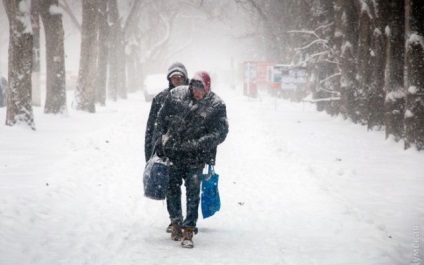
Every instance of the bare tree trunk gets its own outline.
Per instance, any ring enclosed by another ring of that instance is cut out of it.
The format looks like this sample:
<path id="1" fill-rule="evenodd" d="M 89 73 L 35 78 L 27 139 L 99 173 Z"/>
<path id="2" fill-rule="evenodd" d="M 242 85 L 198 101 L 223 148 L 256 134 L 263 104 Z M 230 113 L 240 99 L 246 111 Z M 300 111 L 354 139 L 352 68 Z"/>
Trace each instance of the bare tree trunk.
<path id="1" fill-rule="evenodd" d="M 32 85 L 31 81 L 32 65 L 33 37 L 30 25 L 30 8 L 24 0 L 2 0 L 8 16 L 9 24 L 9 59 L 8 74 L 9 84 L 7 108 L 6 119 L 6 125 L 12 126 L 19 123 L 23 123 L 35 130 L 33 111 L 31 103 L 31 93 Z"/>
<path id="2" fill-rule="evenodd" d="M 339 11 L 341 11 L 341 1 L 334 4 L 332 0 L 328 0 L 331 2 L 326 4 L 331 6 L 326 9 L 333 7 L 335 9 L 333 12 L 334 20 L 335 24 L 334 29 L 334 34 L 332 37 L 332 41 L 335 55 L 338 57 L 336 61 L 338 64 L 334 66 L 341 72 L 342 63 L 342 57 L 341 59 L 342 51 L 343 40 L 345 34 L 343 28 L 343 13 Z M 345 111 L 344 105 L 342 100 L 339 100 L 332 103 L 334 115 L 338 115 L 340 114 L 345 118 L 347 118 L 346 109 Z M 341 95 L 342 87 L 342 82 L 341 84 L 342 79 L 341 74 L 334 82 L 334 91 Z"/>
<path id="3" fill-rule="evenodd" d="M 89 0 L 83 0 L 82 34 L 80 63 L 78 80 L 75 97 L 76 103 L 76 109 L 86 111 L 91 113 L 95 113 L 96 78 L 97 66 L 97 39 L 98 35 L 97 14 L 98 16 L 97 7 L 97 1 Z"/>
<path id="4" fill-rule="evenodd" d="M 33 34 L 33 58 L 32 81 L 32 106 L 41 106 L 41 95 L 40 72 L 40 23 L 39 8 L 39 4 L 37 0 L 33 0 L 31 3 L 31 18 Z"/>
<path id="5" fill-rule="evenodd" d="M 363 125 L 367 124 L 368 120 L 368 97 L 370 88 L 370 84 L 371 76 L 370 71 L 371 67 L 369 58 L 370 56 L 371 30 L 371 15 L 369 12 L 369 8 L 364 8 L 360 10 L 359 30 L 358 49 L 357 58 L 358 76 L 357 74 L 358 87 L 356 90 L 356 99 L 355 110 L 357 121 Z"/>
<path id="6" fill-rule="evenodd" d="M 325 56 L 325 60 L 321 59 L 312 64 L 311 71 L 315 79 L 311 86 L 314 98 L 329 98 L 336 95 L 340 90 L 340 71 L 338 63 L 338 55 L 336 51 L 338 51 L 336 43 L 335 29 L 336 29 L 334 4 L 332 0 L 324 0 L 320 2 L 319 8 L 323 11 L 321 16 L 314 17 L 313 24 L 315 28 L 314 32 L 318 35 L 321 40 L 328 40 L 328 44 L 325 45 L 325 50 L 328 54 Z M 338 115 L 338 104 L 334 101 L 318 101 L 316 104 L 318 112 L 324 110 L 331 115 Z M 319 50 L 307 52 L 310 54 L 318 53 Z"/>
<path id="7" fill-rule="evenodd" d="M 118 92 L 119 98 L 123 99 L 127 99 L 127 94 L 126 73 L 126 61 L 125 46 L 126 46 L 124 29 L 120 27 L 119 29 L 119 33 L 118 50 L 117 49 L 118 57 L 118 67 L 119 65 L 118 72 Z"/>
<path id="8" fill-rule="evenodd" d="M 119 55 L 118 51 L 119 43 L 119 39 L 118 37 L 120 29 L 119 15 L 117 3 L 117 0 L 108 0 L 109 13 L 110 33 L 109 38 L 110 42 L 109 57 L 109 66 L 108 87 L 108 98 L 113 101 L 117 101 L 118 94 L 119 76 Z"/>
<path id="9" fill-rule="evenodd" d="M 326 78 L 329 78 L 327 84 L 328 82 L 329 90 L 333 92 L 329 95 L 337 97 L 340 92 L 340 68 L 338 55 L 340 54 L 340 50 L 341 44 L 336 38 L 335 33 L 336 28 L 334 22 L 335 18 L 334 1 L 332 0 L 324 0 L 323 3 L 324 11 L 323 15 L 326 19 L 325 24 L 331 25 L 329 28 L 329 46 L 333 48 L 329 57 L 330 62 L 326 64 L 327 73 Z M 334 116 L 339 114 L 340 104 L 339 100 L 338 100 L 328 102 L 327 111 L 330 115 Z"/>
<path id="10" fill-rule="evenodd" d="M 357 84 L 356 79 L 356 64 L 355 60 L 358 35 L 357 36 L 358 28 L 358 15 L 355 7 L 351 1 L 338 0 L 338 11 L 342 21 L 342 28 L 343 42 L 341 48 L 341 95 L 340 93 L 342 108 L 342 114 L 349 118 L 356 123 L 358 119 L 355 110 L 355 96 Z"/>
<path id="11" fill-rule="evenodd" d="M 404 0 L 389 0 L 388 4 L 390 8 L 389 31 L 386 72 L 385 85 L 386 94 L 385 101 L 385 115 L 386 137 L 387 139 L 391 134 L 397 142 L 399 140 L 403 137 L 405 100 L 404 81 L 404 67 L 405 45 L 405 30 L 404 26 L 405 10 L 405 4 Z"/>
<path id="12" fill-rule="evenodd" d="M 375 2 L 376 6 L 372 5 L 371 7 L 374 19 L 373 22 L 373 33 L 371 43 L 371 56 L 369 57 L 370 63 L 370 72 L 373 78 L 370 81 L 370 86 L 368 96 L 368 129 L 374 129 L 372 128 L 381 129 L 384 125 L 384 100 L 385 96 L 384 87 L 384 82 L 386 59 L 386 39 L 384 35 L 384 30 L 386 26 L 386 21 L 389 16 L 388 11 L 388 6 L 385 0 L 379 0 Z"/>
<path id="13" fill-rule="evenodd" d="M 38 0 L 40 5 L 40 12 L 45 30 L 46 44 L 46 93 L 46 99 L 44 109 L 44 113 L 55 113 L 53 114 L 64 113 L 67 111 L 66 100 L 66 74 L 65 67 L 64 44 L 64 33 L 62 21 L 62 15 L 59 11 L 58 6 L 58 0 Z"/>
<path id="14" fill-rule="evenodd" d="M 98 36 L 99 52 L 98 63 L 98 70 L 96 78 L 96 102 L 103 106 L 106 105 L 106 98 L 107 76 L 109 56 L 109 33 L 108 20 L 107 1 L 99 1 L 99 5 L 98 9 L 99 15 L 99 38 Z"/>
<path id="15" fill-rule="evenodd" d="M 140 35 L 138 27 L 138 24 L 141 16 L 140 15 L 142 1 L 134 1 L 131 10 L 125 23 L 124 30 L 124 36 L 126 41 L 129 47 L 129 51 L 126 56 L 127 82 L 128 92 L 136 92 L 141 83 L 142 77 L 141 72 L 138 72 L 140 68 L 140 56 L 139 52 L 141 48 L 140 45 Z"/>
<path id="16" fill-rule="evenodd" d="M 408 39 L 407 44 L 407 53 L 408 79 L 409 87 L 407 91 L 405 119 L 405 148 L 410 148 L 413 144 L 419 150 L 424 150 L 424 6 L 420 0 L 411 0 L 411 18 L 410 22 L 411 28 L 411 34 Z"/>
<path id="17" fill-rule="evenodd" d="M 128 88 L 128 92 L 136 92 L 141 83 L 141 78 L 140 80 L 141 73 L 138 72 L 139 68 L 140 59 L 139 52 L 138 52 L 140 48 L 138 45 L 130 45 L 130 51 L 128 55 L 127 53 L 126 60 L 126 64 L 128 79 L 127 77 Z"/>

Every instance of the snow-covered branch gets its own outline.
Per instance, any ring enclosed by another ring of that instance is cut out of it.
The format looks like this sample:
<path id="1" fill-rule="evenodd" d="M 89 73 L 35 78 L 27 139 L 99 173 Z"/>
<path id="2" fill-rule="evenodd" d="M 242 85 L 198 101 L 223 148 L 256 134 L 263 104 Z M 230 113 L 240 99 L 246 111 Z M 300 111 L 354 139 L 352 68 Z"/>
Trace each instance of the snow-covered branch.
<path id="1" fill-rule="evenodd" d="M 326 78 L 320 81 L 320 85 L 321 84 L 327 81 L 328 80 L 338 76 L 341 76 L 341 73 L 339 72 L 334 74 L 330 76 L 329 76 Z"/>
<path id="2" fill-rule="evenodd" d="M 305 46 L 300 48 L 296 48 L 295 51 L 304 50 L 309 48 L 313 45 L 319 43 L 327 44 L 329 42 L 326 40 L 322 39 L 318 39 L 316 40 L 315 40 L 311 42 Z"/>
<path id="3" fill-rule="evenodd" d="M 319 31 L 317 30 L 325 29 L 334 25 L 334 22 L 332 22 L 325 25 L 322 25 L 318 27 L 313 31 L 315 32 Z"/>
<path id="4" fill-rule="evenodd" d="M 318 91 L 322 91 L 327 92 L 333 94 L 337 95 L 335 96 L 340 96 L 340 92 L 326 89 L 322 88 L 324 87 L 319 86 L 317 90 Z"/>
<path id="5" fill-rule="evenodd" d="M 320 38 L 316 33 L 315 31 L 299 30 L 291 30 L 287 32 L 290 33 L 299 33 L 312 35 L 316 37 L 317 39 L 321 39 Z"/>

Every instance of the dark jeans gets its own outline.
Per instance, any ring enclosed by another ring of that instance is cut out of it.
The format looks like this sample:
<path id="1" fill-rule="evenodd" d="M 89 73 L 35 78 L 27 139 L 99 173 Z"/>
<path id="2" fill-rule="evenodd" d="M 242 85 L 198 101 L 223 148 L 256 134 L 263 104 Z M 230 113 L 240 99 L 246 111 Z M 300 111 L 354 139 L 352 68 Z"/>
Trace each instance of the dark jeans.
<path id="1" fill-rule="evenodd" d="M 198 210 L 200 199 L 200 186 L 203 167 L 178 166 L 172 165 L 169 168 L 169 184 L 167 197 L 166 199 L 168 212 L 172 223 L 179 222 L 184 229 L 186 227 L 195 229 L 198 217 Z M 183 219 L 181 201 L 181 186 L 184 178 L 185 188 L 186 186 L 186 211 L 187 215 L 185 219 Z"/>

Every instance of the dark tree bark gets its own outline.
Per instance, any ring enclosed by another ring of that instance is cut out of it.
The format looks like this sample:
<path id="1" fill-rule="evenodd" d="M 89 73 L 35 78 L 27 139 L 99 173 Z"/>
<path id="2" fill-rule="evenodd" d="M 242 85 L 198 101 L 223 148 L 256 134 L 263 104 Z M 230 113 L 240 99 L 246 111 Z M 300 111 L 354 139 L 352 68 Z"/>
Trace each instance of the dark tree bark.
<path id="1" fill-rule="evenodd" d="M 9 81 L 8 98 L 6 116 L 6 125 L 12 126 L 20 123 L 25 124 L 35 130 L 33 111 L 31 101 L 31 94 L 32 84 L 31 80 L 32 66 L 33 36 L 31 31 L 30 18 L 30 8 L 24 0 L 2 0 L 9 20 L 9 54 L 8 77 Z"/>
<path id="2" fill-rule="evenodd" d="M 336 30 L 334 2 L 333 0 L 324 0 L 320 2 L 319 10 L 322 12 L 313 15 L 315 19 L 314 24 L 315 29 L 314 31 L 321 39 L 329 42 L 323 45 L 324 49 L 308 52 L 310 54 L 326 51 L 327 54 L 313 63 L 311 72 L 314 76 L 315 82 L 311 87 L 314 99 L 337 97 L 340 92 L 340 67 L 338 63 L 341 43 L 341 34 L 335 34 Z M 331 101 L 320 101 L 316 102 L 317 110 L 321 111 L 325 110 L 329 115 L 338 115 L 339 111 L 339 101 L 329 100 Z"/>
<path id="3" fill-rule="evenodd" d="M 335 32 L 336 27 L 334 22 L 335 18 L 334 1 L 332 0 L 323 0 L 322 2 L 323 12 L 322 16 L 324 17 L 324 25 L 332 25 L 325 30 L 329 32 L 325 34 L 328 35 L 329 45 L 327 46 L 331 47 L 330 53 L 328 57 L 328 61 L 325 66 L 326 72 L 326 80 L 325 84 L 331 92 L 330 97 L 338 97 L 340 90 L 340 67 L 339 63 L 338 56 L 340 52 L 341 43 L 336 39 Z M 339 115 L 339 108 L 340 104 L 339 100 L 327 102 L 325 108 L 328 114 L 333 115 Z"/>
<path id="4" fill-rule="evenodd" d="M 333 7 L 333 15 L 332 15 L 334 23 L 334 32 L 331 39 L 332 45 L 334 51 L 334 55 L 336 56 L 335 62 L 338 63 L 334 65 L 334 66 L 340 74 L 334 81 L 334 91 L 338 93 L 339 96 L 341 96 L 342 90 L 342 82 L 341 84 L 342 78 L 341 74 L 342 60 L 342 50 L 343 40 L 345 39 L 345 35 L 343 23 L 343 12 L 341 12 L 341 6 L 342 2 L 339 1 L 327 0 L 327 9 Z M 342 100 L 339 100 L 332 103 L 333 115 L 341 115 L 345 118 L 347 118 L 346 110 L 344 104 Z"/>
<path id="5" fill-rule="evenodd" d="M 96 80 L 96 102 L 103 106 L 106 104 L 106 99 L 107 77 L 108 66 L 109 50 L 109 33 L 108 20 L 107 1 L 99 1 L 98 13 L 99 25 L 99 34 L 98 39 L 99 49 L 98 66 L 98 70 Z"/>
<path id="6" fill-rule="evenodd" d="M 384 33 L 385 28 L 387 24 L 386 21 L 389 16 L 388 11 L 388 6 L 386 0 L 378 0 L 375 7 L 372 3 L 371 8 L 373 14 L 372 27 L 373 29 L 371 43 L 371 56 L 369 57 L 370 63 L 370 71 L 372 75 L 368 96 L 368 129 L 381 129 L 384 125 L 384 100 L 385 96 L 384 85 L 386 58 L 386 39 Z"/>
<path id="7" fill-rule="evenodd" d="M 75 97 L 76 103 L 76 109 L 92 113 L 96 112 L 95 111 L 96 79 L 97 65 L 97 54 L 98 56 L 97 45 L 98 30 L 97 19 L 97 1 L 89 0 L 82 0 L 83 7 L 82 30 L 81 52 L 80 59 L 79 75 L 77 84 Z"/>
<path id="8" fill-rule="evenodd" d="M 51 113 L 55 114 L 64 113 L 67 111 L 66 100 L 66 74 L 65 67 L 64 44 L 64 33 L 62 21 L 62 14 L 58 10 L 58 0 L 38 0 L 40 5 L 40 12 L 45 30 L 46 44 L 46 99 L 44 109 L 44 113 Z"/>
<path id="9" fill-rule="evenodd" d="M 411 30 L 411 34 L 407 42 L 407 56 L 408 78 L 409 87 L 407 91 L 405 118 L 405 148 L 410 148 L 413 144 L 419 150 L 424 150 L 424 6 L 422 2 L 418 0 L 411 0 L 411 18 L 410 22 Z"/>
<path id="10" fill-rule="evenodd" d="M 355 124 L 358 120 L 355 105 L 355 100 L 357 83 L 356 76 L 356 58 L 358 34 L 358 13 L 352 1 L 337 0 L 337 7 L 338 16 L 341 17 L 342 25 L 341 29 L 343 37 L 343 42 L 341 48 L 341 95 L 340 93 L 341 101 L 341 111 L 345 116 L 346 118 L 350 118 Z"/>
<path id="11" fill-rule="evenodd" d="M 127 99 L 127 95 L 126 74 L 126 59 L 125 48 L 126 44 L 125 39 L 125 34 L 124 29 L 120 27 L 118 35 L 119 39 L 117 47 L 118 47 L 117 51 L 116 51 L 118 55 L 118 92 L 119 98 L 123 99 Z"/>
<path id="12" fill-rule="evenodd" d="M 119 40 L 120 27 L 121 29 L 119 18 L 119 13 L 117 4 L 117 0 L 108 0 L 109 16 L 109 34 L 110 32 L 109 39 L 110 43 L 109 52 L 109 67 L 108 86 L 107 84 L 108 90 L 108 98 L 113 101 L 117 101 L 118 96 L 119 76 L 119 51 L 118 53 L 120 38 Z"/>
<path id="13" fill-rule="evenodd" d="M 355 102 L 356 100 L 355 109 L 356 109 L 355 114 L 358 123 L 360 123 L 364 125 L 367 124 L 369 110 L 368 109 L 368 97 L 370 88 L 371 72 L 370 50 L 371 36 L 371 15 L 369 12 L 369 8 L 365 8 L 357 7 L 358 10 L 360 10 L 359 23 L 359 30 L 358 49 L 357 58 L 358 76 L 357 74 L 358 87 L 356 90 Z M 364 1 L 363 5 L 367 4 Z"/>
<path id="14" fill-rule="evenodd" d="M 33 58 L 32 81 L 32 106 L 41 106 L 41 95 L 40 72 L 40 22 L 39 5 L 39 1 L 33 0 L 31 3 L 31 18 L 33 34 Z"/>
<path id="15" fill-rule="evenodd" d="M 404 81 L 404 69 L 405 47 L 405 0 L 390 0 L 386 2 L 389 6 L 389 18 L 388 22 L 389 30 L 389 34 L 387 48 L 387 59 L 385 85 L 386 94 L 385 101 L 385 114 L 386 138 L 392 135 L 396 141 L 400 140 L 403 136 L 405 100 Z"/>

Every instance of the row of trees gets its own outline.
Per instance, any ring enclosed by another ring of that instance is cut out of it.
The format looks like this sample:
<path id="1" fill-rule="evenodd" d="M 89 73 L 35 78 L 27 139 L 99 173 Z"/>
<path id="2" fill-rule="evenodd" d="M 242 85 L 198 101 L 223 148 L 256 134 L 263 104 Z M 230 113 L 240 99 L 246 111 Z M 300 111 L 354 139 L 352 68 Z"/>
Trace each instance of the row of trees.
<path id="1" fill-rule="evenodd" d="M 118 95 L 122 98 L 126 98 L 124 68 L 125 68 L 124 33 L 134 19 L 141 5 L 141 1 L 134 1 L 130 14 L 127 19 L 126 23 L 122 23 L 119 16 L 117 0 L 98 1 L 82 0 L 82 21 L 80 26 L 67 2 L 56 0 L 2 0 L 9 20 L 9 96 L 7 108 L 6 125 L 12 125 L 22 122 L 27 123 L 31 128 L 35 128 L 32 105 L 41 105 L 37 96 L 39 92 L 38 85 L 40 66 L 40 17 L 44 27 L 46 48 L 46 100 L 44 106 L 44 113 L 63 113 L 67 111 L 66 101 L 64 35 L 62 16 L 65 9 L 81 30 L 81 50 L 79 74 L 75 95 L 75 108 L 90 112 L 95 112 L 95 103 L 105 104 L 107 80 L 109 84 L 109 94 L 111 99 L 116 100 Z"/>
<path id="2" fill-rule="evenodd" d="M 378 129 L 385 128 L 386 137 L 392 137 L 397 141 L 404 139 L 406 148 L 413 146 L 420 150 L 424 149 L 424 7 L 421 0 L 307 0 L 302 1 L 290 0 L 271 0 L 265 4 L 257 0 L 243 0 L 238 2 L 253 12 L 261 21 L 266 36 L 264 44 L 268 51 L 268 60 L 290 62 L 306 65 L 310 69 L 311 89 L 315 98 L 321 99 L 317 104 L 319 110 L 325 110 L 332 115 L 342 115 L 356 123 L 367 125 L 369 129 Z"/>
<path id="3" fill-rule="evenodd" d="M 76 109 L 93 113 L 96 111 L 96 104 L 105 105 L 107 98 L 114 101 L 127 98 L 127 92 L 135 91 L 140 84 L 144 74 L 159 68 L 163 71 L 166 62 L 169 56 L 190 44 L 192 31 L 181 31 L 184 41 L 170 45 L 174 21 L 178 19 L 187 19 L 186 13 L 191 10 L 195 17 L 213 17 L 222 12 L 217 12 L 217 7 L 212 3 L 204 3 L 200 0 L 183 0 L 178 2 L 162 0 L 87 0 L 67 2 L 67 0 L 3 0 L 9 23 L 9 98 L 7 108 L 6 124 L 11 126 L 23 122 L 35 129 L 32 106 L 41 106 L 39 77 L 40 69 L 40 50 L 45 47 L 40 47 L 40 29 L 44 27 L 46 48 L 46 93 L 44 112 L 57 114 L 67 112 L 65 59 L 63 15 L 68 15 L 74 26 L 81 32 L 81 41 L 79 71 L 74 100 L 72 104 Z M 187 30 L 194 29 L 193 19 L 190 19 Z"/>
<path id="4" fill-rule="evenodd" d="M 260 52 L 265 52 L 268 61 L 293 62 L 305 65 L 310 69 L 311 89 L 315 98 L 321 99 L 317 104 L 319 110 L 324 110 L 333 115 L 341 115 L 357 123 L 367 125 L 369 129 L 385 129 L 387 137 L 392 137 L 397 141 L 404 139 L 406 148 L 413 146 L 420 150 L 424 149 L 424 6 L 416 0 L 272 0 L 263 2 L 258 0 L 218 0 L 214 1 L 192 0 L 170 1 L 158 0 L 87 0 L 68 2 L 64 0 L 2 0 L 9 19 L 9 95 L 6 124 L 13 125 L 22 121 L 35 128 L 32 105 L 40 105 L 33 92 L 38 85 L 33 83 L 35 73 L 39 72 L 40 36 L 40 17 L 45 31 L 47 69 L 45 113 L 66 113 L 64 38 L 62 15 L 66 12 L 81 32 L 80 66 L 74 104 L 76 109 L 94 113 L 96 103 L 104 105 L 107 98 L 115 100 L 126 97 L 128 91 L 135 91 L 144 74 L 160 69 L 165 69 L 169 56 L 187 47 L 193 39 L 193 32 L 201 29 L 201 21 L 233 19 L 234 7 L 228 3 L 236 3 L 250 13 L 252 20 L 256 19 L 261 23 L 251 23 L 250 32 L 241 32 L 232 37 L 240 42 L 247 38 L 252 38 L 263 45 Z M 175 20 L 184 20 L 183 29 L 174 30 Z M 182 35 L 181 41 L 170 41 L 175 34 Z M 72 10 L 78 10 L 77 5 L 82 9 L 82 14 L 74 14 Z"/>

